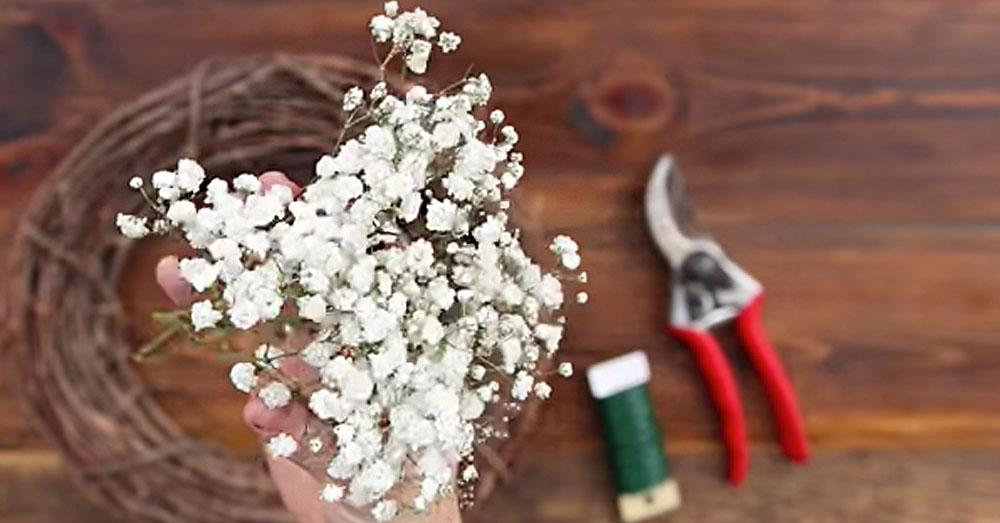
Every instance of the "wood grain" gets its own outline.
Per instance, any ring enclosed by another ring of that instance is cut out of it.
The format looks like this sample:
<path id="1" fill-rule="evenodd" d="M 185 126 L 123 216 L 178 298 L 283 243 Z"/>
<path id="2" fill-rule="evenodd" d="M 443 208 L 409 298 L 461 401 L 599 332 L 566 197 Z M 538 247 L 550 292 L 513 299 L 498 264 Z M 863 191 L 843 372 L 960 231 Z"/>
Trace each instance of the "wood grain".
<path id="1" fill-rule="evenodd" d="M 516 196 L 533 234 L 572 233 L 581 241 L 590 278 L 591 304 L 572 311 L 565 357 L 582 367 L 634 347 L 648 350 L 654 365 L 653 395 L 686 500 L 685 509 L 669 521 L 1000 522 L 1000 404 L 995 399 L 1000 360 L 996 339 L 1000 322 L 1000 149 L 995 146 L 1000 127 L 1000 4 L 986 0 L 777 1 L 499 0 L 433 1 L 423 4 L 466 38 L 461 52 L 436 61 L 438 83 L 459 75 L 469 63 L 492 74 L 498 100 L 521 133 L 528 176 Z M 310 0 L 159 2 L 148 0 L 32 0 L 0 5 L 0 253 L 16 227 L 19 214 L 60 157 L 108 109 L 184 71 L 205 56 L 276 52 L 337 52 L 361 58 L 369 55 L 363 27 L 378 2 Z M 730 331 L 722 332 L 742 388 L 755 453 L 747 486 L 735 491 L 723 485 L 715 419 L 689 357 L 660 327 L 670 282 L 642 227 L 641 186 L 655 157 L 668 147 L 678 153 L 703 219 L 733 256 L 768 287 L 765 321 L 798 389 L 817 457 L 808 467 L 791 467 L 777 458 L 766 404 Z M 582 379 L 559 383 L 543 421 L 516 468 L 515 480 L 492 499 L 484 521 L 614 521 L 613 503 L 596 422 Z M 66 469 L 33 433 L 9 389 L 0 389 L 0 520 L 18 523 L 99 521 L 107 519 L 78 494 Z M 255 444 L 238 419 L 241 398 L 226 385 L 225 365 L 201 354 L 187 353 L 143 369 L 166 410 L 192 435 L 242 452 Z M 170 247 L 151 245 L 138 250 L 118 289 L 133 316 L 137 341 L 145 334 L 147 311 L 164 305 L 148 276 L 157 256 Z"/>

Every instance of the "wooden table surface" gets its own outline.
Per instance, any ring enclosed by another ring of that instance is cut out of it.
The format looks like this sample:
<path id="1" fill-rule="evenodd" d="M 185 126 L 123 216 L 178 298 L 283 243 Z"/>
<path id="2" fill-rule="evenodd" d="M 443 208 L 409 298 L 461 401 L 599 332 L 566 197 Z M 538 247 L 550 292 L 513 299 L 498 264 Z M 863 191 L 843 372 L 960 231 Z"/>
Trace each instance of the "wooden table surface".
<path id="1" fill-rule="evenodd" d="M 685 508 L 664 522 L 1000 522 L 1000 125 L 1000 3 L 987 0 L 678 0 L 657 2 L 629 0 L 480 0 L 424 3 L 466 39 L 460 52 L 435 63 L 444 77 L 458 75 L 469 62 L 492 75 L 499 103 L 520 130 L 528 175 L 516 198 L 543 233 L 570 232 L 580 240 L 591 279 L 591 304 L 572 311 L 565 356 L 580 368 L 633 348 L 647 349 L 654 366 L 652 389 L 670 455 L 686 497 Z M 0 253 L 8 246 L 20 213 L 67 149 L 111 108 L 185 71 L 208 55 L 285 51 L 370 56 L 363 26 L 378 3 L 352 0 L 161 1 L 1 0 L 0 5 Z M 729 334 L 725 336 L 742 387 L 753 450 L 749 480 L 738 490 L 726 487 L 715 418 L 686 350 L 661 332 L 669 280 L 642 227 L 641 187 L 655 158 L 668 147 L 678 153 L 703 219 L 737 261 L 764 282 L 770 294 L 764 319 L 798 390 L 816 456 L 807 467 L 789 465 L 779 456 L 762 391 Z M 484 522 L 615 522 L 613 498 L 594 412 L 580 377 L 557 385 L 540 425 L 515 467 L 514 479 L 489 501 Z M 15 391 L 0 388 L 0 522 L 17 523 L 109 521 L 105 511 L 89 503 L 16 405 Z M 239 450 L 253 449 L 253 440 L 239 422 L 239 395 L 228 388 L 223 364 L 182 356 L 144 370 L 166 409 L 194 436 Z M 156 253 L 140 250 L 121 293 L 137 314 L 162 302 L 148 275 Z"/>

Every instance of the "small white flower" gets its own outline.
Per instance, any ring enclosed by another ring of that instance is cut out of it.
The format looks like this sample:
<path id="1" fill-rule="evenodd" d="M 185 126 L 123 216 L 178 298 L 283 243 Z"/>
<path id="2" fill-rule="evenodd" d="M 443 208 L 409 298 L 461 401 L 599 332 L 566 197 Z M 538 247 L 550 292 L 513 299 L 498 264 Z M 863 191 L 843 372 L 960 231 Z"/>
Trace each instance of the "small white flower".
<path id="1" fill-rule="evenodd" d="M 193 304 L 190 312 L 192 325 L 196 331 L 198 331 L 213 327 L 223 318 L 222 313 L 214 309 L 210 300 L 203 300 Z"/>
<path id="2" fill-rule="evenodd" d="M 427 68 L 427 64 L 432 50 L 432 45 L 425 40 L 415 40 L 410 46 L 406 58 L 406 65 L 409 70 L 416 74 L 424 74 Z"/>
<path id="3" fill-rule="evenodd" d="M 297 300 L 298 310 L 299 316 L 305 319 L 318 323 L 322 323 L 326 316 L 327 310 L 327 305 L 326 301 L 322 296 L 316 295 L 311 295 L 302 297 Z"/>
<path id="4" fill-rule="evenodd" d="M 388 90 L 386 82 L 377 82 L 373 87 L 370 93 L 371 100 L 379 100 L 383 98 L 387 95 Z"/>
<path id="5" fill-rule="evenodd" d="M 286 433 L 281 433 L 269 439 L 267 446 L 268 451 L 273 458 L 286 458 L 294 454 L 298 449 L 298 444 L 293 437 Z"/>
<path id="6" fill-rule="evenodd" d="M 581 261 L 581 257 L 577 253 L 573 252 L 563 254 L 560 258 L 560 263 L 566 268 L 570 270 L 575 270 L 580 267 Z"/>
<path id="7" fill-rule="evenodd" d="M 337 163 L 334 157 L 330 155 L 323 155 L 317 162 L 315 168 L 315 174 L 319 177 L 325 178 L 332 177 L 337 174 Z"/>
<path id="8" fill-rule="evenodd" d="M 551 395 L 552 390 L 551 386 L 547 383 L 543 382 L 537 382 L 534 387 L 534 392 L 537 397 L 541 399 L 548 399 Z"/>
<path id="9" fill-rule="evenodd" d="M 315 454 L 321 451 L 324 445 L 322 440 L 318 437 L 313 437 L 308 442 L 308 447 L 310 451 Z"/>
<path id="10" fill-rule="evenodd" d="M 488 77 L 484 72 L 477 77 L 467 79 L 466 83 L 463 87 L 463 91 L 470 99 L 474 105 L 485 105 L 488 101 L 492 93 L 492 86 Z"/>
<path id="11" fill-rule="evenodd" d="M 372 156 L 379 159 L 390 160 L 394 157 L 397 150 L 394 130 L 388 126 L 372 125 L 366 128 L 362 138 L 365 150 Z M 374 163 L 370 163 L 368 168 L 376 168 L 380 166 Z"/>
<path id="12" fill-rule="evenodd" d="M 334 352 L 333 346 L 327 342 L 317 340 L 309 344 L 302 352 L 300 356 L 305 363 L 316 368 L 320 368 L 330 360 Z"/>
<path id="13" fill-rule="evenodd" d="M 452 200 L 438 200 L 434 199 L 429 205 L 427 211 L 427 227 L 429 230 L 442 232 L 454 230 L 457 221 L 458 207 Z"/>
<path id="14" fill-rule="evenodd" d="M 331 181 L 329 185 L 331 194 L 335 196 L 342 201 L 345 202 L 358 198 L 364 191 L 364 187 L 361 181 L 356 176 L 338 176 Z"/>
<path id="15" fill-rule="evenodd" d="M 136 176 L 129 179 L 129 187 L 133 189 L 137 190 L 143 187 L 144 182 L 141 177 Z"/>
<path id="16" fill-rule="evenodd" d="M 477 387 L 475 390 L 477 396 L 481 401 L 485 402 L 489 402 L 493 395 L 493 391 L 489 384 L 488 384 Z"/>
<path id="17" fill-rule="evenodd" d="M 258 396 L 268 409 L 277 409 L 288 405 L 291 399 L 291 392 L 287 385 L 281 382 L 275 381 L 265 386 L 258 392 Z"/>
<path id="18" fill-rule="evenodd" d="M 170 204 L 167 213 L 167 217 L 174 225 L 187 225 L 193 223 L 197 217 L 197 210 L 193 202 L 186 200 L 178 200 Z"/>
<path id="19" fill-rule="evenodd" d="M 556 351 L 563 334 L 563 328 L 559 325 L 543 324 L 537 325 L 534 329 L 534 336 L 542 342 L 546 350 L 551 353 Z"/>
<path id="20" fill-rule="evenodd" d="M 478 471 L 474 465 L 469 465 L 464 467 L 461 473 L 462 480 L 467 482 L 476 480 L 479 476 Z"/>
<path id="21" fill-rule="evenodd" d="M 345 93 L 343 97 L 343 110 L 347 112 L 351 112 L 360 106 L 363 100 L 364 92 L 360 87 L 354 86 Z"/>
<path id="22" fill-rule="evenodd" d="M 140 239 L 148 235 L 150 231 L 147 225 L 147 218 L 122 213 L 118 213 L 116 219 L 116 224 L 123 235 L 131 239 Z"/>
<path id="23" fill-rule="evenodd" d="M 230 372 L 230 380 L 235 388 L 245 393 L 249 393 L 257 383 L 256 369 L 253 364 L 246 362 L 242 362 L 232 365 Z"/>
<path id="24" fill-rule="evenodd" d="M 398 2 L 394 0 L 384 2 L 384 14 L 390 17 L 394 17 L 398 14 L 399 8 Z"/>
<path id="25" fill-rule="evenodd" d="M 406 100 L 407 104 L 427 104 L 433 101 L 433 96 L 427 89 L 427 88 L 421 85 L 414 85 L 406 94 Z"/>
<path id="26" fill-rule="evenodd" d="M 171 201 L 176 199 L 180 197 L 182 193 L 178 187 L 174 186 L 168 186 L 170 187 L 165 187 L 158 190 L 157 194 L 159 198 L 165 201 Z"/>
<path id="27" fill-rule="evenodd" d="M 504 112 L 499 109 L 495 109 L 490 113 L 489 118 L 492 124 L 500 124 L 504 120 L 505 116 Z"/>
<path id="28" fill-rule="evenodd" d="M 375 41 L 380 43 L 388 41 L 392 37 L 394 24 L 393 18 L 383 15 L 377 15 L 371 19 L 369 26 L 371 31 L 372 36 Z"/>
<path id="29" fill-rule="evenodd" d="M 501 182 L 505 190 L 509 190 L 513 189 L 524 174 L 524 169 L 522 165 L 517 163 L 508 163 L 501 177 Z M 509 202 L 504 202 L 508 205 L 509 205 Z"/>
<path id="30" fill-rule="evenodd" d="M 578 252 L 578 244 L 570 237 L 566 235 L 559 235 L 552 239 L 550 246 L 550 250 L 557 255 L 561 255 L 567 253 L 574 253 Z"/>
<path id="31" fill-rule="evenodd" d="M 513 145 L 518 141 L 519 137 L 516 131 L 513 126 L 507 125 L 500 129 L 500 134 L 506 144 Z"/>
<path id="32" fill-rule="evenodd" d="M 422 9 L 418 7 L 412 11 L 402 13 L 396 21 L 393 37 L 394 42 L 398 45 L 404 45 L 416 36 L 421 36 L 427 38 L 435 36 L 439 22 L 436 17 L 431 16 Z"/>
<path id="33" fill-rule="evenodd" d="M 344 489 L 338 485 L 332 484 L 325 484 L 320 493 L 320 498 L 327 503 L 333 503 L 342 499 L 344 495 Z"/>
<path id="34" fill-rule="evenodd" d="M 503 221 L 491 215 L 478 227 L 473 231 L 473 235 L 478 242 L 490 244 L 497 243 L 500 239 L 504 231 L 504 226 Z"/>
<path id="35" fill-rule="evenodd" d="M 470 367 L 469 375 L 472 379 L 477 381 L 482 379 L 486 373 L 486 368 L 481 365 L 474 365 Z"/>
<path id="36" fill-rule="evenodd" d="M 350 406 L 345 402 L 341 396 L 328 389 L 320 389 L 310 394 L 309 404 L 309 408 L 316 416 L 322 420 L 340 419 L 346 416 L 349 412 Z"/>
<path id="37" fill-rule="evenodd" d="M 248 194 L 254 194 L 261 190 L 261 183 L 258 177 L 252 174 L 244 173 L 236 177 L 233 182 L 234 188 Z"/>
<path id="38" fill-rule="evenodd" d="M 262 259 L 267 255 L 267 253 L 271 246 L 271 242 L 265 233 L 258 231 L 245 235 L 242 239 L 242 245 L 246 248 L 249 253 L 256 255 L 257 258 Z"/>
<path id="39" fill-rule="evenodd" d="M 538 287 L 538 295 L 540 300 L 546 307 L 557 308 L 561 306 L 564 298 L 560 281 L 554 276 L 548 274 L 543 276 Z"/>
<path id="40" fill-rule="evenodd" d="M 178 161 L 176 177 L 176 184 L 182 191 L 189 192 L 197 192 L 205 178 L 205 172 L 201 165 L 191 159 L 183 158 Z"/>
<path id="41" fill-rule="evenodd" d="M 338 445 L 342 447 L 355 440 L 356 430 L 353 425 L 346 423 L 336 425 L 333 429 L 333 433 L 337 440 Z"/>
<path id="42" fill-rule="evenodd" d="M 443 32 L 439 35 L 438 42 L 439 46 L 444 53 L 449 53 L 457 50 L 462 40 L 460 36 L 452 32 Z"/>
<path id="43" fill-rule="evenodd" d="M 210 181 L 205 190 L 206 198 L 206 202 L 216 205 L 221 205 L 227 202 L 232 202 L 237 201 L 230 198 L 228 182 L 225 179 L 215 178 Z"/>
<path id="44" fill-rule="evenodd" d="M 440 310 L 446 310 L 450 308 L 455 301 L 456 291 L 452 289 L 447 279 L 443 277 L 438 277 L 431 281 L 427 287 L 427 297 L 434 306 Z"/>
<path id="45" fill-rule="evenodd" d="M 533 376 L 523 371 L 522 371 L 517 374 L 511 387 L 511 396 L 515 399 L 524 401 L 531 392 L 534 382 Z"/>
<path id="46" fill-rule="evenodd" d="M 576 302 L 579 304 L 584 304 L 588 302 L 589 298 L 589 296 L 587 292 L 585 292 L 581 291 L 576 294 Z"/>
<path id="47" fill-rule="evenodd" d="M 201 258 L 188 258 L 180 261 L 179 266 L 181 277 L 189 282 L 196 291 L 201 292 L 211 286 L 216 280 L 220 270 L 219 266 Z"/>
<path id="48" fill-rule="evenodd" d="M 561 362 L 558 367 L 558 374 L 565 378 L 570 378 L 573 374 L 573 365 L 569 362 Z"/>
<path id="49" fill-rule="evenodd" d="M 428 316 L 425 320 L 422 327 L 421 334 L 422 340 L 427 344 L 431 346 L 436 345 L 444 336 L 444 328 L 438 319 L 433 316 Z"/>
<path id="50" fill-rule="evenodd" d="M 176 187 L 177 182 L 177 176 L 175 172 L 171 171 L 161 170 L 153 173 L 152 178 L 152 184 L 155 189 L 159 190 Z"/>
<path id="51" fill-rule="evenodd" d="M 433 143 L 440 149 L 446 149 L 454 147 L 458 144 L 461 139 L 462 134 L 462 130 L 461 126 L 453 121 L 446 121 L 438 124 L 434 127 L 432 134 Z"/>
<path id="52" fill-rule="evenodd" d="M 219 238 L 211 243 L 208 247 L 209 254 L 216 260 L 230 260 L 237 263 L 239 262 L 242 254 L 238 243 L 230 238 Z"/>
<path id="53" fill-rule="evenodd" d="M 371 514 L 376 521 L 382 522 L 392 520 L 397 514 L 398 510 L 397 503 L 391 500 L 384 500 L 377 503 L 372 509 Z"/>
<path id="54" fill-rule="evenodd" d="M 461 406 L 461 417 L 465 420 L 474 420 L 480 418 L 485 410 L 485 402 L 477 395 L 473 393 L 463 395 Z"/>
<path id="55" fill-rule="evenodd" d="M 365 256 L 357 261 L 349 270 L 347 276 L 347 280 L 353 289 L 359 292 L 366 293 L 371 289 L 375 279 L 375 275 L 376 259 L 371 256 Z"/>
<path id="56" fill-rule="evenodd" d="M 578 274 L 577 279 L 580 283 L 587 283 L 588 281 L 588 273 L 586 272 L 582 272 Z"/>
<path id="57" fill-rule="evenodd" d="M 523 349 L 520 339 L 514 336 L 509 336 L 501 342 L 499 346 L 503 361 L 503 365 L 505 370 L 512 373 L 517 364 L 520 360 L 523 353 Z"/>

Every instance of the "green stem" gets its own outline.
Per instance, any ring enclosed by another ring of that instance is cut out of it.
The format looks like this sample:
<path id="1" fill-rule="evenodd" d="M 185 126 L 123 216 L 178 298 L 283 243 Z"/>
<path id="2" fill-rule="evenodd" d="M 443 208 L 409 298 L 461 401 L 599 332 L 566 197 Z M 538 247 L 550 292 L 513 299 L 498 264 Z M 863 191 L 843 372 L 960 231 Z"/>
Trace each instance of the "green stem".
<path id="1" fill-rule="evenodd" d="M 154 354 L 161 349 L 165 343 L 185 329 L 185 325 L 180 322 L 175 322 L 160 331 L 155 337 L 135 351 L 133 355 L 133 360 L 140 361 Z"/>

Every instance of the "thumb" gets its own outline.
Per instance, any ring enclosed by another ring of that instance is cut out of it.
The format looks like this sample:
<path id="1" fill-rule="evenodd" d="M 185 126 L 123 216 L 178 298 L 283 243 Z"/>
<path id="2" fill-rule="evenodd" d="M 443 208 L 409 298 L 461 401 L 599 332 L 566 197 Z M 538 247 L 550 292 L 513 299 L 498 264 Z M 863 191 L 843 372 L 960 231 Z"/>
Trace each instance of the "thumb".
<path id="1" fill-rule="evenodd" d="M 175 304 L 181 306 L 185 306 L 194 301 L 194 294 L 190 285 L 182 277 L 180 272 L 178 258 L 171 255 L 160 259 L 155 270 L 155 276 L 156 280 L 170 300 Z"/>
<path id="2" fill-rule="evenodd" d="M 305 431 L 308 415 L 305 407 L 297 402 L 292 402 L 285 406 L 277 409 L 269 409 L 255 394 L 244 404 L 243 415 L 244 421 L 247 425 L 263 442 L 280 433 L 286 433 L 296 438 Z"/>
<path id="3" fill-rule="evenodd" d="M 301 401 L 292 401 L 280 408 L 270 410 L 257 395 L 258 388 L 249 397 L 243 409 L 243 417 L 245 422 L 263 442 L 280 433 L 287 433 L 298 440 L 305 431 L 310 420 L 310 413 Z M 280 368 L 281 374 L 301 384 L 308 383 L 317 379 L 317 371 L 297 356 L 284 358 L 274 364 Z M 296 331 L 282 346 L 282 351 L 290 351 L 300 349 L 310 341 L 310 337 L 304 333 Z M 258 386 L 264 386 L 262 381 Z"/>

